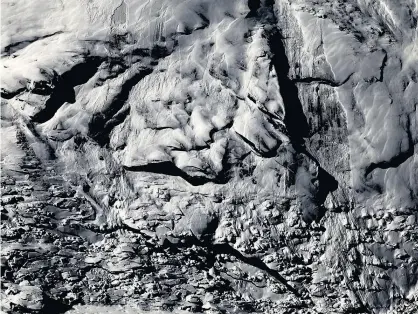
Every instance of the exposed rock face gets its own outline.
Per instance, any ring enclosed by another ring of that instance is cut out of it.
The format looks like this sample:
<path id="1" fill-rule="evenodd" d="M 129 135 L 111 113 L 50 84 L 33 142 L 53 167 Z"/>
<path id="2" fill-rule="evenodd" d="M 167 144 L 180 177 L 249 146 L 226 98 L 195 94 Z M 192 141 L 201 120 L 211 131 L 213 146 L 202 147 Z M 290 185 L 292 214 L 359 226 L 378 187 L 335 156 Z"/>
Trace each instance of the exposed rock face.
<path id="1" fill-rule="evenodd" d="M 2 310 L 7 313 L 127 313 L 139 311 L 162 311 L 212 313 L 416 313 L 418 309 L 418 157 L 417 153 L 418 57 L 417 27 L 418 9 L 416 1 L 374 0 L 327 1 L 317 0 L 202 0 L 34 1 L 10 0 L 2 2 L 1 144 Z"/>

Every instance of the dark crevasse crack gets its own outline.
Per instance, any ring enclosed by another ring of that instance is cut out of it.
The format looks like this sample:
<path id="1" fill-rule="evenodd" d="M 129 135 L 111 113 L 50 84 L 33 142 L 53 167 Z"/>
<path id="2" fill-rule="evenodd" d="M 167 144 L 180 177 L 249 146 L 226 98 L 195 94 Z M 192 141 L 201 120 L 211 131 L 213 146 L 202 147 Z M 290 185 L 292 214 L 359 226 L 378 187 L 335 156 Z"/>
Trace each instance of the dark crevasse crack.
<path id="1" fill-rule="evenodd" d="M 208 233 L 209 237 L 205 237 L 203 240 L 199 240 L 193 233 L 189 236 L 175 239 L 179 240 L 175 243 L 165 238 L 161 246 L 151 245 L 151 252 L 163 252 L 167 247 L 174 253 L 178 253 L 183 249 L 190 248 L 194 246 L 204 248 L 206 253 L 205 257 L 209 260 L 207 264 L 208 268 L 212 267 L 215 261 L 215 256 L 221 254 L 233 256 L 240 261 L 263 271 L 286 287 L 291 292 L 296 296 L 300 297 L 302 296 L 300 292 L 289 284 L 287 280 L 276 270 L 270 268 L 259 258 L 255 256 L 246 256 L 227 243 L 212 243 L 210 239 L 210 234 L 214 235 L 219 221 L 215 218 L 206 231 Z M 138 234 L 149 240 L 151 239 L 149 236 L 137 229 L 124 224 L 121 226 L 116 226 L 104 232 L 107 233 L 122 229 Z"/>
<path id="2" fill-rule="evenodd" d="M 287 134 L 294 148 L 297 152 L 306 156 L 315 162 L 318 167 L 318 174 L 313 176 L 312 180 L 319 182 L 308 199 L 312 206 L 302 206 L 307 208 L 301 208 L 305 220 L 308 224 L 314 219 L 317 221 L 323 217 L 325 210 L 323 203 L 330 192 L 335 191 L 338 187 L 338 181 L 321 167 L 319 161 L 311 154 L 306 149 L 304 139 L 310 137 L 310 127 L 304 113 L 302 104 L 299 98 L 299 90 L 296 81 L 289 78 L 289 73 L 291 65 L 287 56 L 284 39 L 278 26 L 279 18 L 274 15 L 274 3 L 271 1 L 265 1 L 266 8 L 273 14 L 270 19 L 266 19 L 265 23 L 276 25 L 267 34 L 268 41 L 272 55 L 272 64 L 275 68 L 285 111 L 284 123 L 287 129 Z M 327 80 L 308 79 L 302 79 L 302 82 L 310 83 L 316 81 L 325 83 L 332 86 L 338 86 L 335 82 Z M 301 189 L 312 189 L 307 186 Z M 264 18 L 260 17 L 261 21 Z"/>
<path id="3" fill-rule="evenodd" d="M 276 71 L 278 81 L 285 111 L 283 124 L 276 121 L 282 118 L 267 113 L 266 111 L 259 107 L 260 111 L 266 114 L 268 121 L 279 131 L 289 137 L 292 146 L 297 154 L 303 155 L 314 162 L 318 167 L 318 173 L 312 173 L 306 170 L 306 174 L 300 173 L 300 176 L 309 176 L 310 179 L 301 178 L 298 184 L 298 188 L 302 191 L 309 191 L 309 195 L 299 195 L 305 202 L 300 208 L 303 219 L 307 224 L 313 221 L 319 221 L 324 215 L 326 211 L 324 203 L 329 193 L 338 189 L 338 181 L 330 174 L 323 169 L 317 159 L 307 151 L 305 144 L 305 138 L 310 138 L 310 127 L 306 118 L 301 101 L 299 97 L 298 83 L 321 83 L 336 87 L 340 84 L 331 80 L 315 78 L 293 79 L 289 77 L 291 66 L 286 50 L 285 43 L 279 27 L 279 17 L 275 16 L 274 1 L 268 0 L 261 2 L 257 2 L 260 6 L 253 10 L 249 18 L 254 18 L 264 27 L 265 31 L 264 35 L 267 39 L 272 54 L 271 61 L 271 65 Z M 252 148 L 253 152 L 263 157 L 268 158 L 276 157 L 278 153 L 278 147 L 281 143 L 266 153 L 262 151 L 242 135 L 237 133 L 240 138 Z M 257 104 L 256 98 L 251 95 L 247 95 L 247 98 L 254 103 Z M 352 77 L 349 76 L 342 85 Z"/>
<path id="4" fill-rule="evenodd" d="M 203 25 L 195 29 L 196 30 L 204 29 L 205 28 L 209 26 L 210 24 L 210 22 L 208 18 L 201 13 L 197 12 L 195 13 L 200 17 L 203 22 Z"/>
<path id="5" fill-rule="evenodd" d="M 398 167 L 411 157 L 414 155 L 414 145 L 412 137 L 410 130 L 410 120 L 408 116 L 407 117 L 407 122 L 408 128 L 407 126 L 408 142 L 408 149 L 405 151 L 400 153 L 389 160 L 375 163 L 372 162 L 366 169 L 365 172 L 365 177 L 366 177 L 375 170 L 379 168 L 379 169 L 383 169 L 396 168 Z"/>
<path id="6" fill-rule="evenodd" d="M 284 122 L 287 128 L 292 141 L 302 143 L 303 139 L 309 136 L 309 126 L 305 115 L 303 111 L 301 102 L 298 95 L 298 89 L 296 85 L 288 76 L 290 66 L 280 32 L 276 29 L 272 31 L 269 37 L 269 43 L 272 53 L 273 53 L 272 62 L 275 67 L 280 88 L 280 93 L 282 97 L 285 110 Z"/>
<path id="7" fill-rule="evenodd" d="M 75 103 L 76 97 L 74 87 L 86 83 L 97 71 L 99 66 L 102 62 L 102 58 L 93 57 L 89 57 L 84 62 L 76 65 L 57 79 L 57 83 L 45 105 L 44 109 L 35 114 L 32 118 L 32 121 L 39 123 L 43 123 L 51 119 L 59 108 L 65 103 Z"/>
<path id="8" fill-rule="evenodd" d="M 300 145 L 302 146 L 296 147 L 296 150 L 304 154 L 316 164 L 318 168 L 318 172 L 311 179 L 314 189 L 311 196 L 309 202 L 315 206 L 313 208 L 307 204 L 300 208 L 302 215 L 303 220 L 307 223 L 311 223 L 313 221 L 319 222 L 322 219 L 326 212 L 326 209 L 323 205 L 329 193 L 330 193 L 338 189 L 339 184 L 335 177 L 322 168 L 318 160 L 308 151 L 304 145 Z M 302 198 L 306 197 L 302 194 Z M 316 181 L 319 184 L 315 184 Z"/>
<path id="9" fill-rule="evenodd" d="M 25 87 L 12 91 L 8 91 L 3 88 L 1 88 L 1 94 L 0 94 L 2 98 L 7 99 L 11 99 L 16 96 L 20 94 L 26 90 L 26 88 Z"/>
<path id="10" fill-rule="evenodd" d="M 324 169 L 321 166 L 317 158 L 310 153 L 306 148 L 307 147 L 303 146 L 298 149 L 301 151 L 311 159 L 312 159 L 319 168 L 318 177 L 320 181 L 322 176 L 323 181 L 327 182 L 327 185 L 329 185 L 330 191 L 335 191 L 338 187 L 338 181 L 330 174 Z"/>
<path id="11" fill-rule="evenodd" d="M 250 100 L 255 104 L 257 104 L 257 100 L 250 94 L 247 95 L 247 96 L 249 100 Z"/>
<path id="12" fill-rule="evenodd" d="M 277 156 L 277 150 L 280 145 L 281 145 L 281 141 L 277 140 L 278 142 L 278 144 L 274 148 L 269 150 L 268 152 L 264 152 L 258 149 L 255 144 L 239 133 L 235 131 L 235 132 L 241 140 L 243 140 L 256 154 L 265 158 L 273 158 Z"/>
<path id="13" fill-rule="evenodd" d="M 275 14 L 274 5 L 274 1 L 268 0 L 263 2 L 263 14 L 261 14 L 260 1 L 253 1 L 258 5 L 252 4 L 255 9 L 251 10 L 262 25 L 268 24 L 269 29 L 266 33 L 266 35 L 272 56 L 271 61 L 276 72 L 285 111 L 284 121 L 291 141 L 297 146 L 303 144 L 305 138 L 309 137 L 310 129 L 307 119 L 304 113 L 302 104 L 299 98 L 299 92 L 297 83 L 314 83 L 314 82 L 326 84 L 335 87 L 339 86 L 339 84 L 330 80 L 325 79 L 311 78 L 291 79 L 289 76 L 291 66 L 287 55 L 283 37 L 277 23 L 279 19 Z M 250 100 L 256 103 L 255 98 L 248 96 Z"/>
<path id="14" fill-rule="evenodd" d="M 314 216 L 317 221 L 323 217 L 325 210 L 322 205 L 330 192 L 335 191 L 338 187 L 338 181 L 321 167 L 319 161 L 310 154 L 306 149 L 304 143 L 304 138 L 309 137 L 310 129 L 300 101 L 298 95 L 298 89 L 295 83 L 288 76 L 288 72 L 290 67 L 280 33 L 276 28 L 269 40 L 271 49 L 274 54 L 273 59 L 273 63 L 276 69 L 277 75 L 279 81 L 280 91 L 285 107 L 285 117 L 284 121 L 292 144 L 296 151 L 305 155 L 316 163 L 319 168 L 319 172 L 317 178 L 319 185 L 313 197 L 314 204 L 317 208 L 313 216 L 312 214 L 305 216 L 305 221 L 309 223 Z"/>
<path id="15" fill-rule="evenodd" d="M 145 165 L 137 166 L 124 166 L 124 170 L 125 169 L 129 171 L 142 172 L 148 172 L 167 175 L 171 176 L 175 176 L 183 178 L 186 181 L 195 186 L 202 185 L 206 183 L 213 181 L 207 177 L 201 176 L 191 176 L 176 166 L 173 162 L 169 161 L 164 161 L 166 162 L 150 163 Z"/>
<path id="16" fill-rule="evenodd" d="M 413 147 L 402 153 L 398 155 L 387 161 L 384 161 L 376 163 L 372 163 L 367 167 L 365 171 L 365 175 L 366 177 L 375 170 L 378 169 L 383 169 L 396 168 L 398 167 L 408 159 L 414 155 L 414 151 Z"/>
<path id="17" fill-rule="evenodd" d="M 6 55 L 10 55 L 15 53 L 20 50 L 23 49 L 32 43 L 37 41 L 40 40 L 48 38 L 63 33 L 62 31 L 58 31 L 53 33 L 42 36 L 37 36 L 30 39 L 25 40 L 13 43 L 9 45 L 4 48 L 4 52 Z"/>
<path id="18" fill-rule="evenodd" d="M 266 120 L 272 125 L 274 125 L 275 129 L 287 136 L 288 136 L 288 132 L 285 127 L 285 126 L 282 121 L 282 117 L 276 114 L 269 112 L 264 106 L 259 104 L 255 98 L 252 95 L 248 94 L 247 96 L 249 100 L 251 100 L 257 107 L 265 116 Z M 243 136 L 237 133 L 238 135 L 242 137 Z M 269 157 L 273 157 L 271 156 L 266 156 Z M 276 146 L 275 149 L 277 148 Z"/>
<path id="19" fill-rule="evenodd" d="M 383 82 L 384 74 L 385 69 L 387 65 L 388 57 L 387 52 L 384 50 L 383 49 L 384 54 L 385 54 L 383 58 L 382 63 L 380 67 L 380 75 L 378 79 L 381 82 Z"/>
<path id="20" fill-rule="evenodd" d="M 153 163 L 149 163 L 145 165 L 137 166 L 124 166 L 124 169 L 128 171 L 141 172 L 147 172 L 179 177 L 180 177 L 192 185 L 195 186 L 203 185 L 210 182 L 217 184 L 226 184 L 230 179 L 230 172 L 232 165 L 228 160 L 228 152 L 226 152 L 222 160 L 222 170 L 214 177 L 210 177 L 195 175 L 190 175 L 181 169 L 176 166 L 173 162 L 169 161 L 159 162 Z M 244 154 L 240 159 L 244 159 L 248 154 Z"/>
<path id="21" fill-rule="evenodd" d="M 322 78 L 311 77 L 297 78 L 291 79 L 291 82 L 296 83 L 306 84 L 310 84 L 314 83 L 327 85 L 333 87 L 338 87 L 343 85 L 352 77 L 353 73 L 352 72 L 343 82 L 339 83 L 328 79 Z"/>
<path id="22" fill-rule="evenodd" d="M 248 257 L 243 255 L 242 253 L 235 249 L 227 243 L 220 244 L 214 244 L 207 246 L 215 255 L 221 254 L 225 254 L 233 256 L 239 260 L 247 264 L 255 267 L 262 270 L 282 284 L 291 292 L 295 295 L 300 297 L 302 295 L 298 291 L 289 284 L 285 278 L 281 276 L 279 272 L 275 270 L 268 267 L 262 260 L 257 257 L 253 256 Z"/>
<path id="23" fill-rule="evenodd" d="M 118 26 L 122 24 L 126 23 L 126 14 L 127 8 L 126 3 L 122 0 L 122 1 L 119 6 L 118 6 L 113 10 L 113 14 L 111 16 L 111 23 L 113 27 Z"/>
<path id="24" fill-rule="evenodd" d="M 217 132 L 230 129 L 231 128 L 232 128 L 234 122 L 232 118 L 231 121 L 224 125 L 223 127 L 219 128 L 214 128 L 209 132 L 209 136 L 212 142 L 213 142 L 214 138 L 214 136 Z"/>
<path id="25" fill-rule="evenodd" d="M 235 258 L 244 263 L 252 266 L 263 271 L 273 278 L 279 282 L 295 295 L 299 297 L 302 296 L 300 292 L 289 284 L 287 280 L 277 271 L 268 267 L 261 259 L 255 256 L 246 256 L 237 250 L 227 243 L 220 243 L 216 244 L 206 241 L 201 241 L 195 236 L 193 235 L 186 238 L 182 238 L 182 241 L 174 243 L 165 238 L 163 245 L 177 250 L 181 248 L 188 248 L 194 245 L 198 247 L 205 248 L 207 253 L 213 257 L 220 254 L 223 254 L 235 257 Z"/>
<path id="26" fill-rule="evenodd" d="M 338 187 L 338 181 L 330 174 L 325 170 L 323 168 L 319 168 L 318 175 L 318 181 L 321 183 L 316 195 L 315 194 L 315 199 L 318 203 L 318 205 L 322 205 L 325 201 L 329 193 L 335 191 Z"/>

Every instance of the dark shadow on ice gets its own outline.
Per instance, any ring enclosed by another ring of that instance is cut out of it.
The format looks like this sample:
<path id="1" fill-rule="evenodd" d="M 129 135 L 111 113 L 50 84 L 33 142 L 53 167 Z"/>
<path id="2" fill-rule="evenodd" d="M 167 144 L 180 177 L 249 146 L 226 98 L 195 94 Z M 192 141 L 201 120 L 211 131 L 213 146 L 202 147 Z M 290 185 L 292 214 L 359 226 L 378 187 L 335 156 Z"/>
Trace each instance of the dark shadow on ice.
<path id="1" fill-rule="evenodd" d="M 90 58 L 83 63 L 81 63 L 76 65 L 67 72 L 58 77 L 56 85 L 45 104 L 45 108 L 33 116 L 32 121 L 39 123 L 43 123 L 52 118 L 57 110 L 65 103 L 75 103 L 76 97 L 74 87 L 85 83 L 96 73 L 98 68 L 102 61 L 100 58 Z"/>
<path id="2" fill-rule="evenodd" d="M 284 121 L 292 141 L 303 142 L 303 138 L 308 137 L 309 135 L 309 126 L 300 101 L 298 95 L 298 89 L 294 82 L 288 77 L 288 75 L 290 68 L 288 57 L 287 57 L 282 37 L 278 30 L 275 30 L 269 39 L 269 43 L 271 50 L 274 55 L 272 58 L 272 62 L 275 68 L 280 88 L 280 93 L 282 97 L 285 109 L 285 116 Z"/>
<path id="3" fill-rule="evenodd" d="M 152 69 L 148 68 L 144 68 L 124 82 L 119 93 L 115 97 L 111 105 L 103 112 L 95 114 L 89 124 L 89 136 L 95 140 L 99 145 L 104 146 L 108 144 L 110 139 L 110 133 L 114 127 L 122 123 L 129 114 L 129 109 L 121 110 L 127 101 L 131 91 L 143 78 L 152 73 Z"/>
<path id="4" fill-rule="evenodd" d="M 39 313 L 42 314 L 49 314 L 53 313 L 58 314 L 65 313 L 72 309 L 73 309 L 73 307 L 67 304 L 61 302 L 48 296 L 49 295 L 44 294 L 44 298 L 43 299 L 44 305 L 42 309 L 41 309 Z"/>
<path id="5" fill-rule="evenodd" d="M 414 155 L 414 150 L 412 141 L 411 139 L 410 148 L 410 149 L 397 155 L 388 161 L 384 161 L 376 163 L 372 163 L 366 168 L 365 173 L 365 177 L 366 177 L 376 169 L 383 169 L 396 168 L 398 167 L 408 159 Z"/>
<path id="6" fill-rule="evenodd" d="M 246 18 L 256 17 L 257 15 L 257 11 L 260 7 L 260 0 L 248 0 L 248 7 L 250 11 L 247 15 Z"/>

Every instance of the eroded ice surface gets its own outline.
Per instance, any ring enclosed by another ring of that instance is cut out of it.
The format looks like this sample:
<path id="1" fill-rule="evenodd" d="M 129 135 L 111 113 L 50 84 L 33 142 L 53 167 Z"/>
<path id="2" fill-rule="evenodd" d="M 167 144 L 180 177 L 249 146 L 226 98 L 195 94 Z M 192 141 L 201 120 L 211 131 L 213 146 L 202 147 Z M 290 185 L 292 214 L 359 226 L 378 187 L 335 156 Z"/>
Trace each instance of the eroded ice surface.
<path id="1" fill-rule="evenodd" d="M 411 0 L 289 1 L 200 0 L 42 1 L 7 0 L 2 2 L 1 78 L 2 256 L 2 310 L 8 313 L 86 311 L 70 307 L 85 305 L 97 312 L 99 305 L 128 305 L 137 309 L 215 313 L 414 313 L 417 309 L 417 224 L 418 192 L 417 121 L 418 87 L 417 3 Z"/>

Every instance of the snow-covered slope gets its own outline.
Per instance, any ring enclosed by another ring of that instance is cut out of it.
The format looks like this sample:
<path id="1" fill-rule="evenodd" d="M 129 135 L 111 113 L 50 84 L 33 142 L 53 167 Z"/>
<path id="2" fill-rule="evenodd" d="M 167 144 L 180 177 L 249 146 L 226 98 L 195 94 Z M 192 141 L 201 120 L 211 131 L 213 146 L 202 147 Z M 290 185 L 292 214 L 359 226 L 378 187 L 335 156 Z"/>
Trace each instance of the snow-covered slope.
<path id="1" fill-rule="evenodd" d="M 412 0 L 352 0 L 348 1 L 298 0 L 126 0 L 118 1 L 76 0 L 46 1 L 6 0 L 2 2 L 1 73 L 2 263 L 2 309 L 6 312 L 65 312 L 75 305 L 129 305 L 145 310 L 186 310 L 215 313 L 414 313 L 417 309 L 418 249 L 417 243 L 418 173 L 417 142 L 418 4 Z"/>

